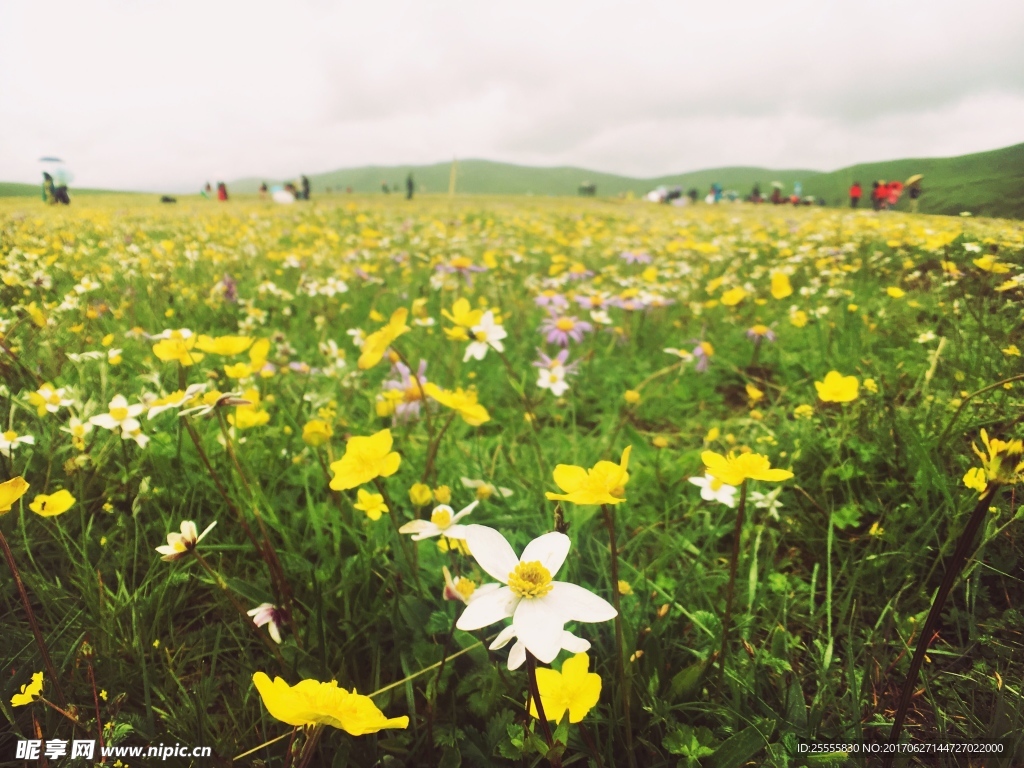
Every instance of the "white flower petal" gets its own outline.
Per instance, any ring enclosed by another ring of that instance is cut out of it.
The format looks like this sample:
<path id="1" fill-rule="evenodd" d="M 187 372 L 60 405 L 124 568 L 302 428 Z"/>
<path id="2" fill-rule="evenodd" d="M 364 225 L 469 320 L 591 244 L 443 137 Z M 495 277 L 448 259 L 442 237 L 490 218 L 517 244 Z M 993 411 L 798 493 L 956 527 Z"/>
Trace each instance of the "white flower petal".
<path id="1" fill-rule="evenodd" d="M 91 424 L 110 430 L 117 428 L 119 424 L 109 413 L 91 417 L 89 421 Z"/>
<path id="2" fill-rule="evenodd" d="M 476 507 L 480 503 L 479 500 L 475 500 L 457 513 L 451 518 L 451 524 L 455 524 L 460 520 L 471 513 Z"/>
<path id="3" fill-rule="evenodd" d="M 457 628 L 466 631 L 470 631 L 482 628 L 513 615 L 516 604 L 521 599 L 514 595 L 508 587 L 503 587 L 495 591 L 471 602 L 463 612 L 456 623 Z"/>
<path id="4" fill-rule="evenodd" d="M 436 535 L 440 532 L 437 526 L 426 520 L 418 519 L 403 524 L 399 529 L 399 533 L 404 534 L 421 534 L 431 530 Z"/>
<path id="5" fill-rule="evenodd" d="M 605 600 L 584 588 L 574 584 L 556 581 L 552 583 L 553 588 L 549 593 L 538 600 L 548 605 L 552 611 L 560 616 L 563 622 L 568 621 L 576 621 L 592 623 L 606 621 L 614 618 L 617 614 L 615 608 Z"/>
<path id="6" fill-rule="evenodd" d="M 442 531 L 440 531 L 445 537 L 453 539 L 465 539 L 467 526 L 455 524 L 454 525 L 450 525 Z"/>
<path id="7" fill-rule="evenodd" d="M 563 630 L 561 642 L 562 648 L 572 653 L 585 653 L 590 649 L 591 643 L 584 639 L 577 637 L 573 633 Z"/>
<path id="8" fill-rule="evenodd" d="M 501 631 L 489 647 L 490 650 L 498 650 L 502 648 L 515 638 L 515 630 L 513 626 L 509 625 Z"/>
<path id="9" fill-rule="evenodd" d="M 520 560 L 515 554 L 511 546 L 501 533 L 489 527 L 481 525 L 470 525 L 465 527 L 464 537 L 473 555 L 480 567 L 494 579 L 504 584 L 508 582 L 509 575 L 518 565 Z"/>
<path id="10" fill-rule="evenodd" d="M 521 641 L 517 640 L 510 650 L 507 664 L 509 671 L 514 671 L 523 665 L 526 660 L 526 649 L 524 645 Z"/>
<path id="11" fill-rule="evenodd" d="M 501 584 L 491 582 L 480 586 L 473 591 L 469 598 L 469 602 L 471 602 L 502 588 Z"/>
<path id="12" fill-rule="evenodd" d="M 558 605 L 550 602 L 545 598 L 520 599 L 513 616 L 513 624 L 517 636 L 527 649 L 541 662 L 547 664 L 551 663 L 561 650 L 561 637 L 566 618 Z"/>
<path id="13" fill-rule="evenodd" d="M 571 541 L 568 536 L 556 531 L 547 533 L 531 541 L 524 550 L 520 560 L 524 562 L 531 562 L 538 561 L 554 576 L 562 566 L 568 554 L 571 545 Z M 470 545 L 471 550 L 475 555 L 476 550 Z"/>

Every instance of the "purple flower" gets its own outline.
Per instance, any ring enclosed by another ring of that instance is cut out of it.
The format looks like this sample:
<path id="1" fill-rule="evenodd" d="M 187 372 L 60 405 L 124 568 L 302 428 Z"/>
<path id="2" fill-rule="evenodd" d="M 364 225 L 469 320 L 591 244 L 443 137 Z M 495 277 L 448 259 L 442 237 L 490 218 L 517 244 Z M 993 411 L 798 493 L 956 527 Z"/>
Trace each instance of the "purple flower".
<path id="1" fill-rule="evenodd" d="M 556 344 L 568 348 L 571 339 L 577 343 L 581 341 L 585 333 L 592 331 L 593 327 L 589 322 L 579 320 L 574 316 L 558 316 L 552 313 L 542 324 L 540 330 L 545 336 L 547 343 Z"/>
<path id="2" fill-rule="evenodd" d="M 575 297 L 577 302 L 582 308 L 591 310 L 602 309 L 612 304 L 610 297 L 605 293 L 596 293 L 584 296 L 578 295 Z"/>
<path id="3" fill-rule="evenodd" d="M 652 259 L 650 255 L 644 252 L 635 253 L 630 251 L 623 251 L 619 257 L 629 264 L 645 264 L 650 263 Z"/>
<path id="4" fill-rule="evenodd" d="M 770 328 L 762 324 L 757 324 L 748 329 L 746 332 L 747 337 L 752 341 L 756 343 L 760 343 L 762 339 L 772 342 L 776 341 L 776 335 Z"/>
<path id="5" fill-rule="evenodd" d="M 487 267 L 483 266 L 475 265 L 469 258 L 461 256 L 456 256 L 446 263 L 438 263 L 435 268 L 438 271 L 449 273 L 460 273 L 465 279 L 468 287 L 472 287 L 472 273 L 487 271 Z"/>
<path id="6" fill-rule="evenodd" d="M 556 291 L 548 289 L 537 295 L 534 300 L 536 305 L 542 307 L 550 307 L 558 309 L 563 309 L 569 306 L 569 301 L 561 294 Z"/>
<path id="7" fill-rule="evenodd" d="M 237 302 L 237 282 L 226 272 L 219 284 L 223 291 L 223 296 L 226 301 L 233 303 Z"/>
<path id="8" fill-rule="evenodd" d="M 566 374 L 575 373 L 579 365 L 579 361 L 575 361 L 570 364 L 566 364 L 569 354 L 568 348 L 561 350 L 554 358 L 550 357 L 542 350 L 538 348 L 537 351 L 539 359 L 531 364 L 535 367 L 549 369 L 559 367 L 563 368 Z"/>
<path id="9" fill-rule="evenodd" d="M 396 404 L 394 417 L 395 423 L 404 423 L 420 417 L 421 405 L 424 395 L 420 388 L 428 382 L 425 375 L 427 360 L 421 360 L 418 369 L 418 380 L 412 376 L 409 368 L 401 362 L 396 363 L 392 370 L 392 375 L 397 373 L 398 378 L 388 380 L 383 383 L 384 390 L 396 390 L 403 392 L 403 399 Z"/>
<path id="10" fill-rule="evenodd" d="M 699 342 L 693 351 L 693 355 L 697 360 L 695 367 L 696 372 L 702 372 L 706 371 L 710 363 L 710 357 L 714 355 L 714 350 L 711 344 L 707 342 Z"/>
<path id="11" fill-rule="evenodd" d="M 271 637 L 276 643 L 280 644 L 282 640 L 280 633 L 280 626 L 282 623 L 282 618 L 280 610 L 271 603 L 262 603 L 262 604 L 246 612 L 253 619 L 253 623 L 258 627 L 265 625 L 269 625 L 268 630 Z"/>

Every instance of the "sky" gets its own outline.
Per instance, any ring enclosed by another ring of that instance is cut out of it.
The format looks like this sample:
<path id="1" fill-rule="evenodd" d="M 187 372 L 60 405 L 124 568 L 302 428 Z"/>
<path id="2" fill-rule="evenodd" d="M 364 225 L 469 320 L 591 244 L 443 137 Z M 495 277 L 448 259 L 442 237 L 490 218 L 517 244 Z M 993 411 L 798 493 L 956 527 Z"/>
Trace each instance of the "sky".
<path id="1" fill-rule="evenodd" d="M 372 164 L 434 163 L 459 156 L 547 166 L 568 165 L 644 177 L 731 165 L 831 170 L 855 163 L 906 157 L 950 156 L 1024 143 L 1024 3 L 1007 1 L 877 0 L 738 0 L 605 2 L 601 0 L 372 2 L 188 0 L 4 0 L 0 5 L 0 180 L 38 182 L 42 155 L 62 156 L 79 186 L 191 192 L 205 182 L 254 176 L 280 178 Z"/>

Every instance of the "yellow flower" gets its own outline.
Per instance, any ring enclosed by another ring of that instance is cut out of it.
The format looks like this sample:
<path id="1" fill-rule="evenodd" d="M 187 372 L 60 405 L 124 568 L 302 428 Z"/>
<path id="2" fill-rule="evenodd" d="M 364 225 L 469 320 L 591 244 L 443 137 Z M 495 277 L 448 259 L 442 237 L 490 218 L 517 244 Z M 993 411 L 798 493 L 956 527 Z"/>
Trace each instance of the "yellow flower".
<path id="1" fill-rule="evenodd" d="M 764 398 L 765 393 L 753 385 L 748 383 L 745 388 L 751 405 L 755 404 Z"/>
<path id="2" fill-rule="evenodd" d="M 624 394 L 624 398 L 625 402 L 631 405 L 638 404 L 641 400 L 641 395 L 639 391 L 633 390 L 627 390 Z"/>
<path id="3" fill-rule="evenodd" d="M 720 300 L 723 305 L 728 306 L 734 306 L 740 303 L 748 295 L 746 290 L 741 287 L 735 287 L 723 293 Z"/>
<path id="4" fill-rule="evenodd" d="M 1003 441 L 993 437 L 990 441 L 986 429 L 980 429 L 980 435 L 986 450 L 982 452 L 976 445 L 972 444 L 972 450 L 981 460 L 985 471 L 986 477 L 990 480 L 1006 483 L 1014 484 L 1021 479 L 1021 474 L 1024 470 L 1024 462 L 1017 463 L 1011 471 L 1007 472 L 1003 470 L 1002 456 L 1018 456 L 1024 453 L 1024 443 L 1020 440 Z"/>
<path id="5" fill-rule="evenodd" d="M 771 469 L 768 457 L 755 453 L 742 453 L 738 455 L 731 452 L 727 457 L 712 451 L 703 451 L 700 457 L 707 469 L 707 473 L 713 478 L 727 485 L 738 486 L 748 479 L 775 482 L 787 480 L 793 477 L 793 473 L 787 470 Z"/>
<path id="6" fill-rule="evenodd" d="M 43 517 L 50 517 L 59 515 L 64 513 L 74 504 L 76 500 L 68 490 L 60 490 L 51 495 L 38 494 L 34 500 L 29 506 L 30 510 Z"/>
<path id="7" fill-rule="evenodd" d="M 477 392 L 473 389 L 465 390 L 458 388 L 453 391 L 447 391 L 428 381 L 424 386 L 424 391 L 428 396 L 446 407 L 456 411 L 466 423 L 472 426 L 478 426 L 490 420 L 489 414 L 485 407 L 477 403 Z"/>
<path id="8" fill-rule="evenodd" d="M 996 274 L 1004 274 L 1009 272 L 1010 268 L 1008 265 L 1001 263 L 991 255 L 986 255 L 973 260 L 973 264 L 980 269 Z"/>
<path id="9" fill-rule="evenodd" d="M 805 327 L 808 323 L 809 319 L 807 314 L 802 310 L 796 310 L 790 314 L 789 319 L 790 322 L 794 327 L 801 328 Z"/>
<path id="10" fill-rule="evenodd" d="M 967 471 L 963 478 L 964 485 L 976 491 L 980 494 L 984 492 L 987 486 L 985 470 L 981 468 L 974 467 Z"/>
<path id="11" fill-rule="evenodd" d="M 20 692 L 12 697 L 11 702 L 11 706 L 24 706 L 29 704 L 38 698 L 41 694 L 43 683 L 43 672 L 35 672 L 32 677 L 31 682 L 21 686 Z"/>
<path id="12" fill-rule="evenodd" d="M 368 482 L 378 477 L 388 477 L 397 472 L 401 462 L 401 456 L 396 452 L 391 452 L 393 439 L 389 429 L 384 429 L 371 436 L 356 436 L 348 440 L 344 456 L 338 461 L 333 462 L 329 467 L 336 474 L 330 482 L 330 488 L 334 490 L 347 490 Z"/>
<path id="13" fill-rule="evenodd" d="M 448 504 L 451 500 L 451 490 L 449 486 L 445 485 L 442 485 L 434 489 L 433 496 L 435 501 L 440 504 Z"/>
<path id="14" fill-rule="evenodd" d="M 719 438 L 721 433 L 719 427 L 711 427 L 708 431 L 704 439 L 704 441 L 709 443 L 714 441 Z"/>
<path id="15" fill-rule="evenodd" d="M 631 586 L 627 581 L 623 580 L 619 580 L 617 585 L 618 589 L 620 595 L 624 596 L 633 595 L 633 590 Z"/>
<path id="16" fill-rule="evenodd" d="M 858 396 L 859 384 L 857 378 L 853 376 L 842 376 L 838 371 L 830 371 L 825 377 L 823 382 L 815 382 L 815 387 L 820 399 L 825 402 L 836 402 L 843 403 L 855 400 Z"/>
<path id="17" fill-rule="evenodd" d="M 878 394 L 878 388 L 877 384 L 873 378 L 866 378 L 863 383 L 864 388 L 872 394 Z"/>
<path id="18" fill-rule="evenodd" d="M 308 445 L 312 447 L 318 447 L 326 443 L 334 433 L 328 423 L 317 418 L 306 423 L 303 428 L 302 437 L 303 441 Z"/>
<path id="19" fill-rule="evenodd" d="M 183 367 L 188 367 L 202 360 L 204 356 L 202 353 L 192 351 L 196 343 L 196 337 L 190 333 L 186 337 L 179 329 L 171 332 L 168 338 L 162 340 L 155 344 L 152 351 L 157 358 L 164 362 L 176 361 Z"/>
<path id="20" fill-rule="evenodd" d="M 225 336 L 213 338 L 205 335 L 200 335 L 196 343 L 196 347 L 203 352 L 211 353 L 226 356 L 231 356 L 240 354 L 250 348 L 253 342 L 252 337 L 238 336 Z"/>
<path id="21" fill-rule="evenodd" d="M 794 417 L 801 419 L 810 419 L 813 414 L 813 407 L 807 404 L 801 404 L 794 409 Z"/>
<path id="22" fill-rule="evenodd" d="M 779 272 L 771 274 L 771 294 L 775 299 L 780 300 L 792 295 L 793 291 L 789 278 L 786 274 Z"/>
<path id="23" fill-rule="evenodd" d="M 375 521 L 380 519 L 382 513 L 390 512 L 381 494 L 371 493 L 360 488 L 357 493 L 357 503 L 353 504 L 354 508 L 365 512 L 370 519 Z"/>
<path id="24" fill-rule="evenodd" d="M 259 408 L 260 399 L 258 389 L 250 388 L 243 393 L 243 399 L 249 401 L 250 405 L 240 405 L 236 407 L 235 414 L 228 414 L 228 421 L 238 429 L 242 430 L 264 425 L 269 422 L 269 413 Z"/>
<path id="25" fill-rule="evenodd" d="M 570 723 L 579 723 L 599 701 L 602 681 L 598 674 L 589 672 L 589 656 L 584 652 L 565 660 L 560 672 L 547 668 L 536 669 L 537 685 L 546 718 L 558 722 L 568 710 Z M 531 701 L 530 713 L 534 718 L 539 717 L 535 702 Z"/>
<path id="26" fill-rule="evenodd" d="M 0 514 L 10 511 L 13 504 L 25 494 L 30 486 L 21 476 L 18 476 L 0 484 Z"/>
<path id="27" fill-rule="evenodd" d="M 1010 344 L 1009 346 L 1001 350 L 1004 355 L 1011 356 L 1021 356 L 1021 353 L 1018 347 L 1014 344 Z"/>
<path id="28" fill-rule="evenodd" d="M 550 500 L 563 500 L 582 505 L 617 504 L 625 501 L 624 494 L 629 475 L 627 470 L 631 446 L 627 446 L 623 451 L 619 465 L 609 461 L 599 461 L 593 468 L 586 470 L 579 466 L 558 464 L 553 472 L 553 480 L 565 493 L 561 495 L 547 492 L 546 497 Z"/>
<path id="29" fill-rule="evenodd" d="M 394 340 L 411 329 L 405 322 L 408 316 L 408 309 L 403 307 L 398 309 L 392 314 L 388 323 L 380 329 L 366 337 L 357 363 L 359 368 L 365 370 L 373 367 L 379 363 L 388 347 Z"/>
<path id="30" fill-rule="evenodd" d="M 413 505 L 419 507 L 425 506 L 432 501 L 432 492 L 428 485 L 421 483 L 416 483 L 409 489 L 409 498 Z"/>
<path id="31" fill-rule="evenodd" d="M 376 733 L 385 728 L 408 728 L 408 716 L 387 719 L 368 696 L 357 694 L 338 687 L 337 682 L 323 683 L 310 679 L 303 680 L 291 687 L 279 676 L 272 681 L 263 671 L 253 674 L 253 681 L 268 711 L 275 718 L 294 727 L 323 724 L 341 729 L 354 736 Z"/>
<path id="32" fill-rule="evenodd" d="M 224 366 L 225 374 L 230 378 L 235 379 L 239 379 L 247 377 L 253 374 L 253 370 L 250 364 L 243 362 Z"/>
<path id="33" fill-rule="evenodd" d="M 466 329 L 479 324 L 484 313 L 484 309 L 472 309 L 469 301 L 465 298 L 460 298 L 452 305 L 452 311 L 442 310 L 443 315 L 457 326 Z"/>
<path id="34" fill-rule="evenodd" d="M 886 287 L 886 292 L 891 298 L 897 299 L 901 298 L 905 296 L 905 291 L 898 287 L 894 286 Z"/>

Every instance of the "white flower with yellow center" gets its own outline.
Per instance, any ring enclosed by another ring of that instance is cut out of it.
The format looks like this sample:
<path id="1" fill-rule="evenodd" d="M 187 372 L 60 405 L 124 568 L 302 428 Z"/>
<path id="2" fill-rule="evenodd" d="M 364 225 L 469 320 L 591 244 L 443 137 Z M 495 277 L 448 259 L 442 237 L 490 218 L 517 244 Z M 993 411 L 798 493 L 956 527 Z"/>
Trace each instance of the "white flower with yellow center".
<path id="1" fill-rule="evenodd" d="M 489 310 L 483 314 L 479 323 L 471 327 L 471 341 L 466 350 L 464 357 L 464 363 L 471 358 L 478 360 L 484 359 L 489 346 L 500 352 L 504 352 L 504 347 L 501 340 L 508 337 L 504 327 L 496 322 L 492 311 Z"/>
<path id="2" fill-rule="evenodd" d="M 73 400 L 66 396 L 66 388 L 56 388 L 51 384 L 45 383 L 36 391 L 29 394 L 29 400 L 32 405 L 36 406 L 38 414 L 41 416 L 46 412 L 55 413 L 62 407 L 67 407 L 73 404 Z"/>
<path id="3" fill-rule="evenodd" d="M 140 403 L 129 405 L 125 397 L 117 394 L 109 403 L 109 413 L 101 414 L 90 418 L 90 423 L 105 429 L 111 430 L 120 429 L 123 439 L 134 439 L 134 434 L 140 430 L 140 424 L 136 417 L 140 415 L 145 409 L 144 405 Z"/>
<path id="4" fill-rule="evenodd" d="M 180 533 L 172 532 L 167 535 L 167 544 L 156 547 L 156 551 L 162 555 L 161 559 L 165 561 L 173 561 L 185 556 L 197 546 L 198 542 L 208 534 L 216 524 L 215 520 L 201 534 L 197 534 L 197 527 L 193 521 L 183 521 L 180 526 Z"/>
<path id="5" fill-rule="evenodd" d="M 10 451 L 20 444 L 34 444 L 34 437 L 30 435 L 18 435 L 13 429 L 0 433 L 0 453 L 6 457 L 10 457 Z"/>
<path id="6" fill-rule="evenodd" d="M 702 477 L 692 477 L 688 480 L 693 484 L 701 488 L 701 498 L 707 501 L 716 501 L 731 508 L 735 506 L 735 495 L 737 491 L 736 487 L 724 483 L 714 478 L 710 474 L 706 474 Z"/>
<path id="7" fill-rule="evenodd" d="M 444 504 L 439 505 L 432 511 L 430 520 L 417 519 L 404 524 L 398 531 L 403 534 L 412 534 L 412 540 L 416 541 L 441 535 L 454 539 L 464 539 L 466 526 L 459 525 L 458 521 L 470 514 L 479 503 L 477 499 L 456 514 L 451 506 Z"/>
<path id="8" fill-rule="evenodd" d="M 552 580 L 564 563 L 571 545 L 569 537 L 559 532 L 546 533 L 526 545 L 521 557 L 517 557 L 508 541 L 497 530 L 481 525 L 465 526 L 465 539 L 480 567 L 504 586 L 471 602 L 459 618 L 455 626 L 465 631 L 480 629 L 505 618 L 512 617 L 512 630 L 526 650 L 544 664 L 552 662 L 563 647 L 563 632 L 566 621 L 601 622 L 614 618 L 618 613 L 611 604 L 581 586 Z"/>

